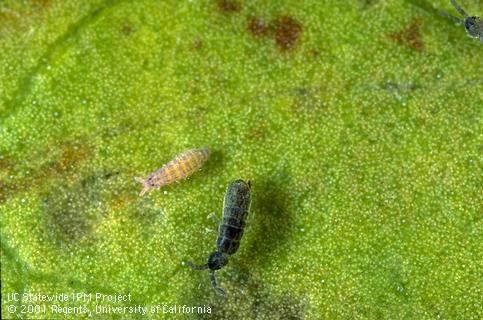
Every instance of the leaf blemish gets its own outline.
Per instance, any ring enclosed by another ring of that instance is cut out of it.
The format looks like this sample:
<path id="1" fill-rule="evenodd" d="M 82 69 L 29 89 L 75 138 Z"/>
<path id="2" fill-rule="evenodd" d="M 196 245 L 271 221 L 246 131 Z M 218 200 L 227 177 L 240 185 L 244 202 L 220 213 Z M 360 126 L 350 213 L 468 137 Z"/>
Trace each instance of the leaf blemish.
<path id="1" fill-rule="evenodd" d="M 303 28 L 302 24 L 293 18 L 287 15 L 274 19 L 269 25 L 266 24 L 264 19 L 260 17 L 253 17 L 248 20 L 246 28 L 247 32 L 252 36 L 258 38 L 269 36 L 271 37 L 282 51 L 289 51 L 295 48 L 295 46 L 302 32 Z"/>
<path id="2" fill-rule="evenodd" d="M 218 9 L 222 12 L 229 13 L 233 13 L 238 12 L 241 10 L 241 6 L 237 1 L 227 0 L 221 0 L 219 1 L 218 2 Z"/>
<path id="3" fill-rule="evenodd" d="M 302 25 L 298 21 L 293 18 L 289 16 L 284 16 L 277 19 L 273 22 L 273 37 L 280 49 L 285 50 L 292 50 L 295 46 L 296 43 L 299 38 L 302 31 Z"/>
<path id="4" fill-rule="evenodd" d="M 259 17 L 253 17 L 248 21 L 247 26 L 247 30 L 251 35 L 255 37 L 259 37 L 266 36 L 268 33 L 268 27 L 263 19 Z"/>
<path id="5" fill-rule="evenodd" d="M 422 52 L 425 48 L 424 42 L 423 42 L 421 34 L 422 21 L 415 18 L 406 28 L 401 31 L 394 33 L 389 36 L 392 40 L 398 43 L 406 46 L 410 48 L 419 52 Z"/>
<path id="6" fill-rule="evenodd" d="M 134 30 L 133 26 L 128 23 L 125 23 L 121 28 L 121 33 L 126 36 L 128 36 L 132 34 L 135 30 Z"/>

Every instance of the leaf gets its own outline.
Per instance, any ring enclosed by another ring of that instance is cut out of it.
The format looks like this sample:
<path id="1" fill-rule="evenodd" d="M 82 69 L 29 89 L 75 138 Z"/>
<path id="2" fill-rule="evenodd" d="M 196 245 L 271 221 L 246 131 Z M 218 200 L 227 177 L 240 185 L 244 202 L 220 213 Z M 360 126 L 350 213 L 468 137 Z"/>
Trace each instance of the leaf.
<path id="1" fill-rule="evenodd" d="M 56 304 L 62 306 L 84 306 L 95 314 L 97 305 L 128 308 L 129 318 L 163 317 L 162 306 L 188 305 L 194 318 L 286 319 L 349 318 L 479 318 L 480 312 L 481 183 L 479 127 L 483 94 L 481 44 L 466 37 L 463 30 L 408 3 L 291 1 L 27 1 L 0 1 L 0 206 L 2 234 L 2 318 L 10 317 L 5 296 L 8 292 L 52 294 L 92 293 L 92 299 Z M 216 273 L 219 284 L 229 295 L 224 301 L 212 289 L 206 272 L 196 272 L 182 265 L 183 260 L 201 264 L 215 248 L 216 226 L 205 218 L 214 211 L 221 216 L 225 187 L 234 179 L 251 180 L 253 203 L 240 248 L 226 267 Z M 138 197 L 140 186 L 133 177 L 146 176 L 186 149 L 208 146 L 213 152 L 205 167 L 188 179 Z M 103 296 L 131 294 L 131 301 L 96 301 L 96 292 Z M 55 314 L 48 308 L 46 315 L 51 318 L 77 318 L 79 314 Z M 118 318 L 118 314 L 99 312 L 103 319 Z M 148 307 L 145 317 L 136 306 Z"/>

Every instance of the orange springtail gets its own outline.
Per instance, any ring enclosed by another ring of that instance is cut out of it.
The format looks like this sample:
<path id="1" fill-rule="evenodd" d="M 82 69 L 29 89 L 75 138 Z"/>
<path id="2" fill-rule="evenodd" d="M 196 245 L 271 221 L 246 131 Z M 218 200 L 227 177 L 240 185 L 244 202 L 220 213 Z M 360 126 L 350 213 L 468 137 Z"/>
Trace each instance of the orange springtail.
<path id="1" fill-rule="evenodd" d="M 208 158 L 210 154 L 210 150 L 206 148 L 201 149 L 192 149 L 184 152 L 178 155 L 172 160 L 156 171 L 152 173 L 145 179 L 138 177 L 135 178 L 136 181 L 141 183 L 144 187 L 139 195 L 142 196 L 151 189 L 155 189 L 165 185 L 185 179 L 196 171 L 201 168 L 201 167 Z"/>

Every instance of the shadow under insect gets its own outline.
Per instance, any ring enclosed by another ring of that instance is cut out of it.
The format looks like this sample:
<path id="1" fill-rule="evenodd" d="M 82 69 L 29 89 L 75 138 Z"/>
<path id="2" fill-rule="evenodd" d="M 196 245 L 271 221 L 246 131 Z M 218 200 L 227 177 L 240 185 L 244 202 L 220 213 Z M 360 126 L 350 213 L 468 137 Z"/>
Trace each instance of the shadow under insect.
<path id="1" fill-rule="evenodd" d="M 217 170 L 223 170 L 219 168 L 223 168 L 222 164 L 224 160 L 224 155 L 221 151 L 217 150 L 209 150 L 211 151 L 210 156 L 203 168 L 202 167 L 201 172 L 204 176 L 205 174 L 204 180 L 207 177 L 217 173 L 212 171 Z"/>
<path id="2" fill-rule="evenodd" d="M 239 258 L 245 266 L 250 269 L 261 262 L 266 263 L 270 263 L 270 257 L 288 242 L 295 219 L 293 213 L 289 210 L 290 194 L 290 177 L 284 173 L 280 173 L 268 179 L 254 182 L 253 192 L 254 196 L 251 210 L 254 214 L 248 219 L 249 223 L 250 232 L 244 244 L 244 255 Z"/>

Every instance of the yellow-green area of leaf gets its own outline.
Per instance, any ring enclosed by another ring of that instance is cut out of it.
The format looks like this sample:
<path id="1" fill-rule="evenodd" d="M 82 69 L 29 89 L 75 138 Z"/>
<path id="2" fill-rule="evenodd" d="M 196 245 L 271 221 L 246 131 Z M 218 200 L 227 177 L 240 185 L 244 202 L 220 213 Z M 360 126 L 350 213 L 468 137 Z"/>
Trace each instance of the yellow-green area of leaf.
<path id="1" fill-rule="evenodd" d="M 6 0 L 0 2 L 0 181 L 2 318 L 11 318 L 8 308 L 7 292 L 132 294 L 132 302 L 119 302 L 116 306 L 180 305 L 210 307 L 211 314 L 190 313 L 189 318 L 290 319 L 388 319 L 481 318 L 481 254 L 482 250 L 481 189 L 481 102 L 483 98 L 481 43 L 465 36 L 465 31 L 437 12 L 453 10 L 450 1 L 417 2 L 413 1 L 257 1 L 251 0 L 155 1 Z M 205 275 L 180 264 L 183 260 L 203 261 L 215 247 L 216 225 L 205 218 L 214 211 L 220 218 L 226 185 L 237 178 L 252 181 L 252 206 L 240 248 L 216 277 L 228 294 L 226 300 L 217 297 Z M 194 146 L 209 146 L 213 152 L 203 169 L 188 180 L 139 197 L 139 185 L 132 178 L 164 164 L 169 157 Z M 482 16 L 478 1 L 468 0 L 460 4 L 469 12 Z M 47 313 L 38 319 L 77 319 L 79 315 Z M 82 305 L 95 311 L 96 301 L 86 301 Z M 150 314 L 150 318 L 169 318 L 172 314 Z M 102 319 L 118 319 L 124 316 L 104 314 Z M 32 318 L 27 314 L 15 313 L 16 318 Z M 132 314 L 128 318 L 145 319 L 144 315 Z"/>

